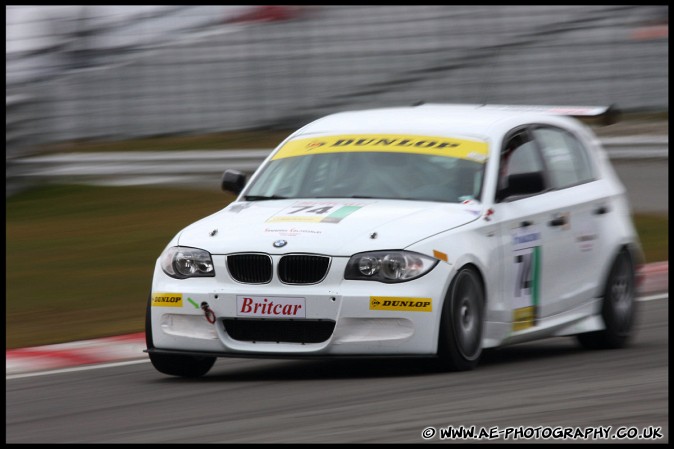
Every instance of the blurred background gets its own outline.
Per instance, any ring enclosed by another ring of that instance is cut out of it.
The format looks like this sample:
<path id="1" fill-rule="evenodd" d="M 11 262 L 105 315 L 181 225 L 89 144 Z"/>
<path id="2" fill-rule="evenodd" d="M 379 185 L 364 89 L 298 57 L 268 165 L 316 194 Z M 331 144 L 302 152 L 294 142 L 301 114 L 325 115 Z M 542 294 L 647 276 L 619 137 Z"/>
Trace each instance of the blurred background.
<path id="1" fill-rule="evenodd" d="M 616 105 L 626 115 L 639 120 L 613 125 L 613 134 L 599 135 L 610 139 L 638 133 L 641 145 L 668 146 L 668 5 L 452 6 L 448 5 L 396 6 L 329 5 L 325 6 L 263 5 L 32 6 L 6 5 L 6 136 L 8 345 L 14 346 L 141 330 L 144 305 L 154 260 L 168 240 L 184 225 L 223 206 L 232 198 L 201 193 L 192 196 L 174 184 L 176 177 L 164 176 L 134 183 L 164 183 L 161 190 L 111 190 L 66 186 L 83 174 L 71 167 L 79 166 L 93 184 L 115 173 L 158 173 L 169 159 L 191 175 L 217 188 L 220 174 L 227 168 L 253 169 L 287 134 L 317 117 L 344 110 L 407 105 L 422 102 L 569 105 Z M 656 184 L 634 203 L 662 212 L 667 210 L 667 168 L 661 159 L 642 169 L 632 160 L 623 172 L 635 185 L 646 179 Z M 57 335 L 36 335 L 58 331 L 53 319 L 67 310 Z M 39 322 L 40 310 L 51 313 L 51 325 Z M 60 185 L 48 187 L 40 182 L 56 176 Z M 656 260 L 667 259 L 666 243 Z M 659 236 L 653 246 L 664 245 Z"/>
<path id="2" fill-rule="evenodd" d="M 7 157 L 23 155 L 39 144 L 87 139 L 115 140 L 162 135 L 209 133 L 248 129 L 292 129 L 320 116 L 340 110 L 403 105 L 420 102 L 595 105 L 617 104 L 623 111 L 668 111 L 668 6 L 584 6 L 580 5 L 534 6 L 445 6 L 286 6 L 282 5 L 214 6 L 34 6 L 6 6 L 6 63 Z"/>

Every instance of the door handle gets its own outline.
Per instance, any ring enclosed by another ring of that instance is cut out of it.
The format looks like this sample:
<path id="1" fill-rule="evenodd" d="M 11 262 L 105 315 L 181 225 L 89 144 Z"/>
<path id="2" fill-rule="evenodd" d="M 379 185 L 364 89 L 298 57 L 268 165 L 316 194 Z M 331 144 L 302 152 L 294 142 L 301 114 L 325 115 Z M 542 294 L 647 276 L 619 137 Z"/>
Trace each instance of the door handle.
<path id="1" fill-rule="evenodd" d="M 566 224 L 566 218 L 563 214 L 559 216 L 554 218 L 550 221 L 548 222 L 549 226 L 557 227 L 558 226 L 562 226 Z"/>
<path id="2" fill-rule="evenodd" d="M 530 221 L 523 221 L 521 222 L 520 223 L 520 227 L 527 227 L 532 225 L 533 223 Z"/>
<path id="3" fill-rule="evenodd" d="M 595 215 L 602 215 L 607 213 L 610 211 L 609 207 L 605 206 L 606 205 L 602 205 L 598 207 L 593 211 Z"/>

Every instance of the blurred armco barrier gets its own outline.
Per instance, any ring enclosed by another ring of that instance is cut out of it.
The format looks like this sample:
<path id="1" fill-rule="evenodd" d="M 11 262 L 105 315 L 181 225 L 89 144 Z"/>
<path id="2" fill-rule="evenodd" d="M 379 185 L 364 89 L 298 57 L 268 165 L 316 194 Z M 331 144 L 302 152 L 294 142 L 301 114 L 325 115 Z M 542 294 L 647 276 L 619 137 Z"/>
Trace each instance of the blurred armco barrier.
<path id="1" fill-rule="evenodd" d="M 221 174 L 227 169 L 236 169 L 251 174 L 270 153 L 271 149 L 252 149 L 248 150 L 210 150 L 147 152 L 77 153 L 30 157 L 14 160 L 12 177 L 23 185 L 40 182 L 78 183 L 104 185 L 186 184 L 217 187 Z M 630 137 L 615 137 L 600 139 L 611 160 L 630 159 L 668 159 L 668 136 L 634 136 Z"/>
<path id="2" fill-rule="evenodd" d="M 230 167 L 242 167 L 250 172 L 260 162 L 231 159 L 207 162 L 190 155 L 177 172 L 168 161 L 131 161 L 128 165 L 120 157 L 99 168 L 82 155 L 82 163 L 63 163 L 23 158 L 38 155 L 40 146 L 88 140 L 113 141 L 172 135 L 201 135 L 231 131 L 295 129 L 315 119 L 338 111 L 416 104 L 420 102 L 563 105 L 615 105 L 625 113 L 666 113 L 668 109 L 668 5 L 318 5 L 314 6 L 262 5 L 59 5 L 7 5 L 6 10 L 6 174 L 8 195 L 22 187 L 20 182 L 67 174 L 76 182 L 88 177 L 99 183 L 112 176 L 112 182 L 168 182 L 185 173 L 189 182 L 213 182 L 199 175 Z M 650 145 L 637 156 L 660 157 L 660 151 Z M 630 157 L 630 143 L 616 142 L 622 157 Z M 151 175 L 139 178 L 138 167 Z"/>
<path id="3" fill-rule="evenodd" d="M 31 120 L 22 122 L 35 144 L 90 140 L 120 140 L 163 135 L 193 135 L 251 129 L 292 129 L 326 114 L 347 110 L 415 104 L 421 102 L 562 105 L 616 105 L 624 112 L 660 112 L 668 110 L 668 38 L 661 30 L 668 25 L 668 5 L 324 5 L 296 7 L 285 5 L 159 5 L 131 6 L 109 5 L 53 6 L 9 5 L 6 9 L 6 96 L 30 95 Z M 21 155 L 31 155 L 31 147 L 24 147 Z"/>

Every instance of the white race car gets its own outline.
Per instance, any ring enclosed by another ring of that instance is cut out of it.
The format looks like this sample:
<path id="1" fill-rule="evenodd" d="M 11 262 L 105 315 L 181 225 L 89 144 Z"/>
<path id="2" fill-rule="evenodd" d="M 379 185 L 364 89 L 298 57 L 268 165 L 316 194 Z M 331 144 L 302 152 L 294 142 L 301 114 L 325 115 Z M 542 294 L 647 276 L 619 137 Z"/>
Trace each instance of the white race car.
<path id="1" fill-rule="evenodd" d="M 339 113 L 316 120 L 287 137 L 267 158 L 247 182 L 243 173 L 228 169 L 223 176 L 223 187 L 240 195 L 222 210 L 183 229 L 172 239 L 156 262 L 146 318 L 147 351 L 154 368 L 165 374 L 189 377 L 205 375 L 218 357 L 314 358 L 390 356 L 403 357 L 437 357 L 441 367 L 456 371 L 475 368 L 484 349 L 553 336 L 575 336 L 584 347 L 611 348 L 624 346 L 633 331 L 637 274 L 643 258 L 624 189 L 591 129 L 572 116 L 605 113 L 608 109 L 482 105 L 424 105 Z"/>

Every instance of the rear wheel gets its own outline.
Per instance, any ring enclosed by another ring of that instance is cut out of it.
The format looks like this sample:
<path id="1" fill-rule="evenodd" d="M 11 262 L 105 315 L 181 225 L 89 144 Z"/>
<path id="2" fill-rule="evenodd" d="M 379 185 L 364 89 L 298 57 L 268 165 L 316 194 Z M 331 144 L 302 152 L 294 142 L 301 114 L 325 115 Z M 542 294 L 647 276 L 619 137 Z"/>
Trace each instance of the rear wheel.
<path id="1" fill-rule="evenodd" d="M 604 330 L 576 335 L 578 340 L 582 346 L 591 349 L 611 349 L 624 347 L 632 335 L 632 331 L 636 314 L 636 304 L 635 299 L 636 289 L 634 265 L 630 256 L 626 250 L 622 250 L 616 258 L 607 279 L 602 304 L 601 315 L 605 325 Z"/>
<path id="2" fill-rule="evenodd" d="M 206 374 L 212 367 L 216 361 L 216 357 L 208 357 L 181 355 L 159 354 L 150 352 L 149 357 L 152 364 L 156 370 L 164 374 L 190 378 L 199 377 Z M 151 311 L 151 295 L 147 302 L 145 327 L 146 345 L 149 350 L 154 348 L 152 334 Z"/>
<path id="3" fill-rule="evenodd" d="M 485 300 L 484 288 L 479 275 L 474 269 L 468 267 L 460 270 L 453 279 L 444 302 L 441 320 L 438 350 L 438 355 L 443 369 L 454 371 L 461 371 L 473 369 L 477 366 L 482 352 L 482 336 Z"/>

